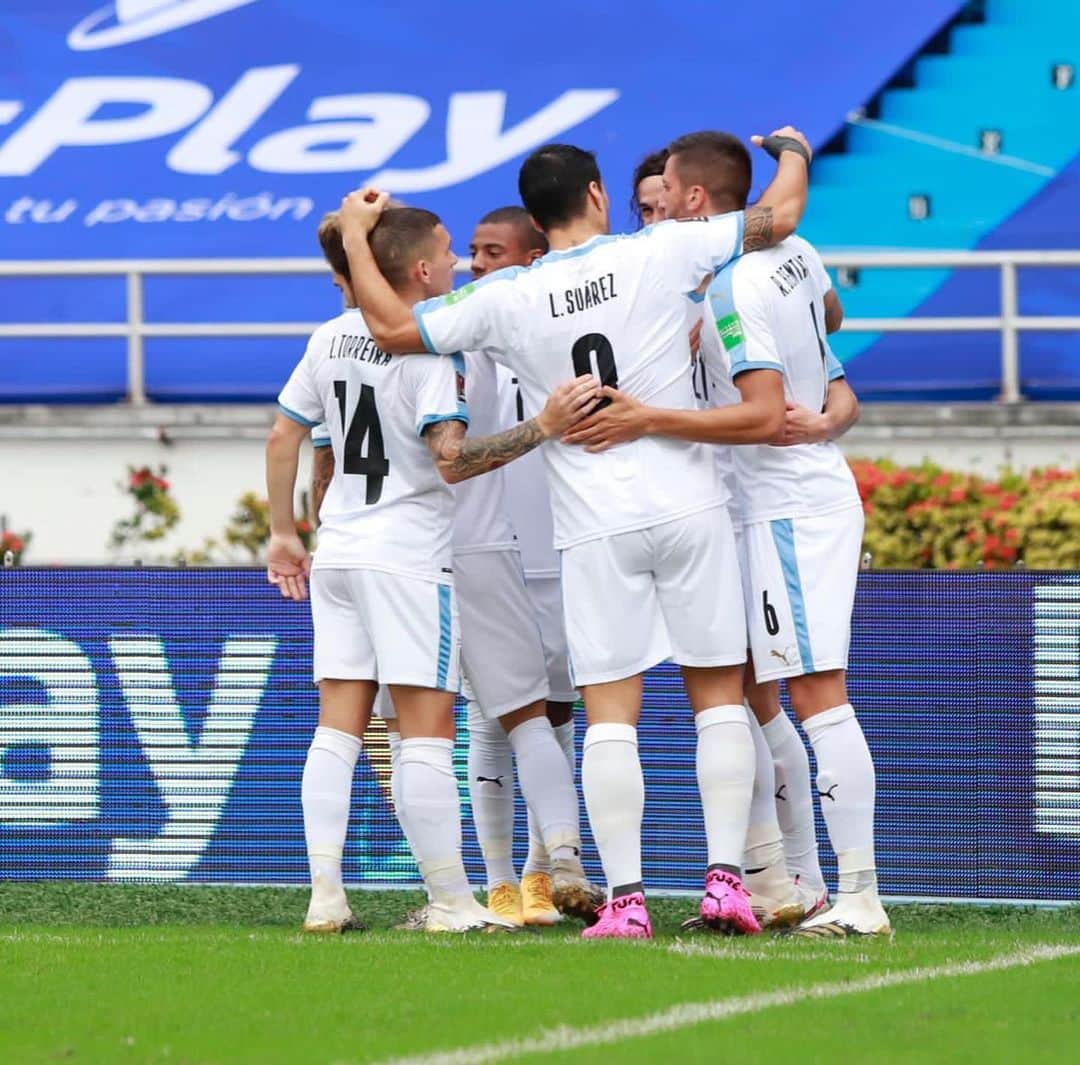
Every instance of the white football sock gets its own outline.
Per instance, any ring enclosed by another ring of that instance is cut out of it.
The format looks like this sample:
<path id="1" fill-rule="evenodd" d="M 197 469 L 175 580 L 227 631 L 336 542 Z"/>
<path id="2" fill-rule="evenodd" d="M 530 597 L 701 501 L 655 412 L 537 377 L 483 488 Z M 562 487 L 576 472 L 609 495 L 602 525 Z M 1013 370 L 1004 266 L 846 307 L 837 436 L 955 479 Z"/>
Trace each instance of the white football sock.
<path id="1" fill-rule="evenodd" d="M 529 839 L 529 849 L 522 875 L 541 873 L 551 875 L 551 860 L 540 834 L 534 813 L 529 808 L 528 815 Z M 572 781 L 576 773 L 575 724 L 572 719 L 562 725 L 552 727 L 569 767 Z M 576 833 L 580 838 L 580 818 L 577 806 L 577 792 L 575 786 L 575 803 Z M 584 875 L 583 867 L 578 875 Z M 580 857 L 576 860 L 580 865 Z"/>
<path id="2" fill-rule="evenodd" d="M 476 702 L 468 703 L 469 742 L 468 755 L 468 777 L 473 819 L 486 870 L 486 885 L 488 892 L 501 883 L 517 884 L 512 855 L 514 811 L 514 783 L 512 747 L 504 729 L 498 720 L 486 720 Z"/>
<path id="3" fill-rule="evenodd" d="M 306 843 L 314 891 L 343 892 L 341 863 L 348 822 L 354 769 L 362 747 L 361 740 L 353 735 L 320 725 L 315 731 L 304 766 L 301 794 Z"/>
<path id="4" fill-rule="evenodd" d="M 746 842 L 754 778 L 754 748 L 745 708 L 740 705 L 723 705 L 709 708 L 694 716 L 697 733 L 696 767 L 705 825 L 709 866 L 720 866 L 739 874 Z"/>
<path id="5" fill-rule="evenodd" d="M 415 861 L 416 857 L 405 812 L 402 806 L 400 794 L 401 779 L 400 774 L 400 765 L 401 739 L 400 732 L 387 730 L 388 744 L 390 754 L 391 770 L 391 797 L 395 817 L 412 853 Z"/>
<path id="6" fill-rule="evenodd" d="M 399 801 L 406 817 L 413 850 L 430 896 L 436 901 L 456 901 L 471 894 L 461 857 L 461 824 L 458 788 L 452 760 L 453 741 L 441 738 L 402 738 L 398 779 Z"/>
<path id="7" fill-rule="evenodd" d="M 529 808 L 535 816 L 546 849 L 552 861 L 577 858 L 580 850 L 576 795 L 572 775 L 549 720 L 545 716 L 527 720 L 518 725 L 508 734 L 514 753 L 520 787 Z"/>
<path id="8" fill-rule="evenodd" d="M 783 835 L 785 859 L 789 873 L 803 885 L 819 893 L 826 889 L 819 862 L 808 756 L 802 739 L 786 713 L 782 712 L 760 728 L 773 756 L 777 819 Z"/>
<path id="9" fill-rule="evenodd" d="M 755 775 L 743 867 L 750 890 L 776 898 L 786 898 L 792 889 L 784 858 L 783 839 L 776 815 L 775 782 L 772 754 L 753 713 L 748 708 L 747 719 L 754 745 L 755 761 Z"/>
<path id="10" fill-rule="evenodd" d="M 808 718 L 802 725 L 813 747 L 818 768 L 816 781 L 823 814 L 832 846 L 838 860 L 840 893 L 848 893 L 876 887 L 873 826 L 876 781 L 873 762 L 860 725 L 850 704 L 844 704 Z"/>
<path id="11" fill-rule="evenodd" d="M 641 880 L 641 828 L 644 806 L 644 784 L 638 751 L 636 728 L 628 724 L 602 723 L 587 727 L 582 764 L 582 786 L 591 828 L 607 881 L 609 895 L 616 888 L 639 884 Z"/>

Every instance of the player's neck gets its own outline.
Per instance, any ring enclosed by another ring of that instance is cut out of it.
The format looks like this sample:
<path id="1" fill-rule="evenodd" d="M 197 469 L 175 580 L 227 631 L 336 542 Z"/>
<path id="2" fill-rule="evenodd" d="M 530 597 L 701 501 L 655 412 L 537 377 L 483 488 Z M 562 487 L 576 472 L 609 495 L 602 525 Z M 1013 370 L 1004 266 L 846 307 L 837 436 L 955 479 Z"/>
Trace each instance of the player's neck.
<path id="1" fill-rule="evenodd" d="M 420 284 L 407 284 L 395 289 L 395 292 L 404 303 L 410 307 L 428 298 L 428 294 Z"/>
<path id="2" fill-rule="evenodd" d="M 745 203 L 740 204 L 732 198 L 725 198 L 718 201 L 710 199 L 707 199 L 703 205 L 701 212 L 704 216 L 709 217 L 724 214 L 735 211 L 745 210 Z"/>
<path id="3" fill-rule="evenodd" d="M 554 251 L 563 251 L 584 244 L 600 235 L 604 235 L 607 231 L 598 220 L 584 216 L 572 220 L 565 225 L 551 228 L 546 234 L 548 238 L 550 248 Z"/>

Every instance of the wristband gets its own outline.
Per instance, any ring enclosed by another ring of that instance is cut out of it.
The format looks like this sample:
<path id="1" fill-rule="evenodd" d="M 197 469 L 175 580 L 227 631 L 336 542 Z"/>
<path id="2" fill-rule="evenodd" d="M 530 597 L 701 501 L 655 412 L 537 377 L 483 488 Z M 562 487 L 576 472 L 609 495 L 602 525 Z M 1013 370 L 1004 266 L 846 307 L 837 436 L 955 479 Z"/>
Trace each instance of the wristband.
<path id="1" fill-rule="evenodd" d="M 806 149 L 802 143 L 793 137 L 772 135 L 762 139 L 761 147 L 774 159 L 778 160 L 783 151 L 793 151 L 798 154 L 809 164 L 810 158 Z"/>

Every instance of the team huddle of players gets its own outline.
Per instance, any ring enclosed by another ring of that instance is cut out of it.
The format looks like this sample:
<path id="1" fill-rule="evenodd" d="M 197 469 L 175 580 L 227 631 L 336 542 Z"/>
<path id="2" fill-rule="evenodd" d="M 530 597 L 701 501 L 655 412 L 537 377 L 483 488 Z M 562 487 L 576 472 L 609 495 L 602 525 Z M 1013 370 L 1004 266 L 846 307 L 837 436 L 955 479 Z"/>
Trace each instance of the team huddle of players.
<path id="1" fill-rule="evenodd" d="M 272 529 L 267 574 L 288 598 L 311 598 L 321 715 L 305 765 L 302 795 L 313 888 L 305 929 L 334 932 L 357 926 L 340 878 L 353 772 L 373 709 L 388 721 L 395 812 L 423 877 L 429 901 L 410 923 L 430 932 L 554 923 L 566 914 L 585 920 L 584 938 L 652 936 L 640 867 L 644 785 L 636 740 L 644 671 L 668 658 L 680 666 L 697 733 L 696 763 L 707 847 L 703 901 L 685 927 L 749 935 L 769 926 L 816 938 L 889 933 L 878 895 L 873 845 L 874 767 L 844 684 L 863 516 L 853 479 L 833 439 L 854 421 L 858 406 L 827 343 L 843 313 L 817 252 L 794 233 L 805 206 L 810 148 L 795 129 L 754 140 L 778 161 L 774 180 L 750 207 L 751 153 L 732 135 L 707 131 L 678 138 L 634 174 L 635 202 L 646 225 L 633 234 L 610 235 L 608 195 L 591 152 L 550 144 L 529 155 L 518 174 L 522 208 L 502 208 L 481 220 L 472 238 L 473 281 L 454 292 L 451 236 L 432 212 L 390 205 L 384 192 L 358 189 L 321 223 L 318 237 L 348 309 L 317 330 L 284 389 L 266 453 Z M 460 807 L 452 762 L 454 694 L 469 698 L 471 804 L 487 871 L 487 906 L 475 901 L 462 864 Z M 292 504 L 300 444 L 313 428 L 321 500 L 319 546 L 310 562 L 294 531 Z M 840 874 L 832 906 L 818 864 L 807 750 L 778 700 L 780 678 L 817 757 L 817 791 Z M 579 690 L 587 713 L 580 782 L 607 889 L 589 884 L 581 865 L 571 706 Z M 530 850 L 520 884 L 511 859 L 514 768 L 529 814 Z"/>

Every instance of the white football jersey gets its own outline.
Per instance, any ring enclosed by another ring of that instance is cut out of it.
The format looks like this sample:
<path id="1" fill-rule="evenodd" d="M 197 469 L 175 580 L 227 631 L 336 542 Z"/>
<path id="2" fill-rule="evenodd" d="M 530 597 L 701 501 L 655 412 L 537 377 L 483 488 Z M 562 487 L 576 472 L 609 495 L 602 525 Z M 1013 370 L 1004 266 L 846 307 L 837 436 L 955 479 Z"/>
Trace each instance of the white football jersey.
<path id="1" fill-rule="evenodd" d="M 352 308 L 315 331 L 301 360 L 278 397 L 283 413 L 304 425 L 316 427 L 323 422 L 335 457 L 334 474 L 321 509 L 318 547 L 312 563 L 315 568 L 367 568 L 449 582 L 451 578 L 451 534 L 454 506 L 451 491 L 437 470 L 422 435 L 428 425 L 445 420 L 469 421 L 464 398 L 464 365 L 461 359 L 387 355 L 377 347 L 359 311 Z"/>
<path id="2" fill-rule="evenodd" d="M 530 267 L 501 269 L 448 295 L 417 304 L 414 315 L 429 351 L 484 350 L 519 378 L 525 417 L 535 417 L 556 385 L 590 371 L 634 397 L 659 407 L 695 409 L 685 314 L 685 298 L 709 275 L 741 253 L 743 234 L 742 211 L 707 219 L 662 222 L 630 235 L 598 236 L 572 249 L 548 253 Z M 543 447 L 549 479 L 557 548 L 651 526 L 721 504 L 728 498 L 707 446 L 658 437 L 646 437 L 597 455 L 550 440 Z"/>
<path id="3" fill-rule="evenodd" d="M 524 456 L 502 468 L 469 479 L 453 486 L 455 509 L 453 537 L 453 553 L 459 555 L 513 549 L 517 546 L 513 527 L 509 518 L 506 499 L 505 475 L 529 456 Z M 467 396 L 470 419 L 470 436 L 484 436 L 494 434 L 507 427 L 502 423 L 497 384 L 497 365 L 484 353 L 467 352 L 464 356 L 466 368 Z"/>
<path id="4" fill-rule="evenodd" d="M 706 301 L 704 293 L 696 292 L 689 296 L 687 316 L 687 332 L 696 324 L 701 324 L 700 344 L 697 358 L 693 362 L 692 377 L 695 396 L 699 409 L 709 409 L 719 404 L 714 396 L 706 350 L 708 343 L 715 342 L 706 329 L 704 320 Z M 729 496 L 727 508 L 733 526 L 738 527 L 742 521 L 738 506 L 738 498 L 732 445 L 711 443 L 710 448 L 716 464 L 718 474 Z"/>
<path id="5" fill-rule="evenodd" d="M 733 380 L 744 370 L 773 369 L 783 374 L 785 397 L 813 411 L 823 411 L 829 382 L 845 375 L 842 366 L 830 350 L 825 329 L 824 296 L 832 284 L 815 248 L 799 236 L 791 236 L 775 247 L 743 257 L 720 272 L 709 286 L 703 312 L 702 348 L 714 407 L 741 401 Z M 744 523 L 819 514 L 860 503 L 854 479 L 840 448 L 833 442 L 793 446 L 741 445 L 729 448 L 735 471 L 739 512 Z"/>
<path id="6" fill-rule="evenodd" d="M 503 468 L 506 505 L 510 522 L 517 534 L 523 570 L 527 578 L 558 578 L 560 574 L 559 557 L 553 545 L 553 522 L 549 492 L 541 449 L 534 449 Z M 498 366 L 498 389 L 500 429 L 512 428 L 524 421 L 524 409 L 518 379 L 506 367 Z"/>

